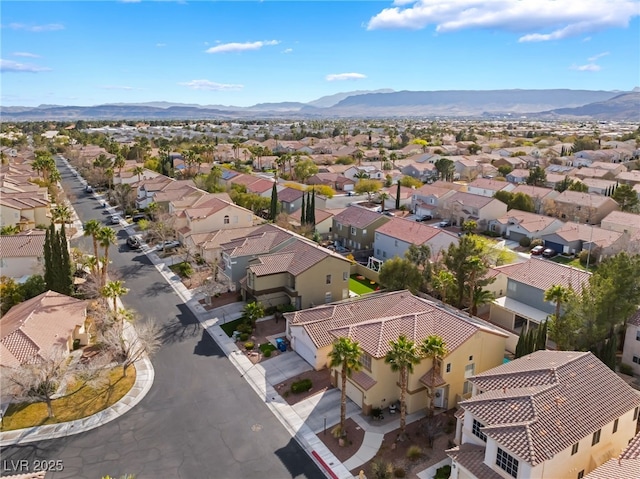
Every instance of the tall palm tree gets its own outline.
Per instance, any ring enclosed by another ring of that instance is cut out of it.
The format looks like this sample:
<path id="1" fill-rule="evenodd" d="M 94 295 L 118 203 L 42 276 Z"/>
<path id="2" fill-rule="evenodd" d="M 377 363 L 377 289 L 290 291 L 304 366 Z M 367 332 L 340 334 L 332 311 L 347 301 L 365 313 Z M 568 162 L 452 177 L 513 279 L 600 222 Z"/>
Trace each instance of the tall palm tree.
<path id="1" fill-rule="evenodd" d="M 107 276 L 109 260 L 109 249 L 110 245 L 116 243 L 116 232 L 112 228 L 108 226 L 103 226 L 99 231 L 97 235 L 97 239 L 99 243 L 104 249 L 103 265 L 102 267 L 101 284 L 105 284 Z"/>
<path id="2" fill-rule="evenodd" d="M 137 166 L 132 169 L 132 173 L 138 176 L 138 182 L 140 182 L 141 178 L 141 176 L 144 172 L 145 171 L 144 167 L 140 166 Z"/>
<path id="3" fill-rule="evenodd" d="M 331 368 L 341 368 L 341 399 L 340 422 L 340 434 L 345 436 L 346 432 L 345 428 L 346 416 L 346 395 L 347 377 L 351 377 L 352 372 L 360 371 L 361 367 L 360 358 L 363 353 L 358 343 L 347 337 L 339 337 L 333 344 L 333 348 L 329 355 Z"/>
<path id="4" fill-rule="evenodd" d="M 397 340 L 389 343 L 391 347 L 385 357 L 385 362 L 391 366 L 391 370 L 395 372 L 399 372 L 400 378 L 400 421 L 401 439 L 404 439 L 406 426 L 406 408 L 405 399 L 408 386 L 408 380 L 409 374 L 413 372 L 413 367 L 420 362 L 421 356 L 420 351 L 414 342 L 402 334 Z"/>
<path id="5" fill-rule="evenodd" d="M 114 315 L 118 313 L 117 303 L 117 299 L 122 296 L 128 293 L 129 290 L 124 286 L 124 282 L 120 280 L 110 281 L 103 286 L 100 291 L 101 296 L 105 298 L 113 300 L 113 309 Z"/>
<path id="6" fill-rule="evenodd" d="M 84 236 L 91 236 L 93 244 L 94 256 L 97 260 L 99 259 L 98 246 L 98 233 L 102 229 L 102 225 L 97 219 L 93 219 L 88 221 L 84 225 Z M 92 267 L 92 271 L 95 275 L 98 272 L 97 267 Z M 98 264 L 96 261 L 96 265 Z"/>
<path id="7" fill-rule="evenodd" d="M 390 198 L 390 195 L 387 193 L 383 191 L 378 193 L 378 198 L 381 202 L 381 212 L 385 213 L 385 201 Z"/>
<path id="8" fill-rule="evenodd" d="M 448 296 L 450 291 L 452 291 L 455 286 L 455 276 L 449 271 L 445 269 L 441 269 L 433 276 L 432 283 L 433 287 L 440 295 L 442 302 L 447 303 Z"/>
<path id="9" fill-rule="evenodd" d="M 51 210 L 52 218 L 55 223 L 69 223 L 71 219 L 71 211 L 67 205 L 57 205 Z"/>
<path id="10" fill-rule="evenodd" d="M 544 296 L 544 300 L 546 301 L 555 303 L 554 324 L 552 330 L 557 330 L 562 328 L 558 324 L 561 320 L 561 312 L 562 304 L 569 300 L 570 293 L 569 289 L 561 285 L 554 284 L 545 291 Z M 554 334 L 554 336 L 558 350 L 564 350 L 567 346 L 559 339 L 561 335 Z"/>
<path id="11" fill-rule="evenodd" d="M 113 162 L 113 167 L 118 169 L 118 176 L 121 177 L 122 168 L 126 165 L 125 159 L 122 155 L 118 154 L 115 158 Z"/>
<path id="12" fill-rule="evenodd" d="M 495 298 L 494 293 L 481 287 L 476 285 L 473 289 L 472 296 L 471 294 L 470 315 L 473 316 L 477 316 L 479 306 L 491 303 Z"/>
<path id="13" fill-rule="evenodd" d="M 429 335 L 420 345 L 420 353 L 425 357 L 432 360 L 431 377 L 431 384 L 429 388 L 430 405 L 429 406 L 429 416 L 432 417 L 435 409 L 435 386 L 434 386 L 436 374 L 439 374 L 440 362 L 443 357 L 447 354 L 446 344 L 441 336 L 434 335 Z"/>

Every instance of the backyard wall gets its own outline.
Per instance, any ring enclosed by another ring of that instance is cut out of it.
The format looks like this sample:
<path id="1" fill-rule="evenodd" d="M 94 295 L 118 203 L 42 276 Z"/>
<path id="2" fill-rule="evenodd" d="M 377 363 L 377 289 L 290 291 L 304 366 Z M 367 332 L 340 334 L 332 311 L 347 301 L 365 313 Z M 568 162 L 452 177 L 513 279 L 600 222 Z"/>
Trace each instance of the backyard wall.
<path id="1" fill-rule="evenodd" d="M 379 273 L 372 270 L 363 265 L 358 263 L 351 264 L 350 274 L 353 275 L 355 274 L 364 276 L 366 278 L 371 281 L 374 281 L 379 284 Z"/>

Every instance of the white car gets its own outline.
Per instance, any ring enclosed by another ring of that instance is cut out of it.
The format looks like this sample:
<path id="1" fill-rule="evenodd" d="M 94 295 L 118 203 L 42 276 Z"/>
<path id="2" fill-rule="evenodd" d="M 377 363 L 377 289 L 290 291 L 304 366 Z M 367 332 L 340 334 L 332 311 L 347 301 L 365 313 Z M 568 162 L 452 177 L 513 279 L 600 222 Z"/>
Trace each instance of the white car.
<path id="1" fill-rule="evenodd" d="M 113 225 L 118 225 L 120 224 L 120 220 L 119 216 L 115 215 L 112 215 L 110 218 L 110 223 Z"/>
<path id="2" fill-rule="evenodd" d="M 179 241 L 175 240 L 167 240 L 169 241 L 164 241 L 158 244 L 157 249 L 162 250 L 164 250 L 176 248 L 180 246 L 181 244 Z"/>

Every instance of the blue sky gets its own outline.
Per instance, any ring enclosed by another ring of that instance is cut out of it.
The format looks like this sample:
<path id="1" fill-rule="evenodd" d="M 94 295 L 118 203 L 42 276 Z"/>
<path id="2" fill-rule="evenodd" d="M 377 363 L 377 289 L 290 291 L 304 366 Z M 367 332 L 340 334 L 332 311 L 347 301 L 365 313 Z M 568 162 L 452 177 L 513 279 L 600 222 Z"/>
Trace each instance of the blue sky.
<path id="1" fill-rule="evenodd" d="M 73 105 L 94 105 L 106 103 L 162 101 L 211 105 L 247 106 L 262 102 L 309 101 L 340 92 L 389 88 L 396 90 L 464 90 L 565 88 L 599 90 L 629 90 L 640 85 L 640 0 L 517 0 L 275 1 L 107 1 L 1 1 L 1 102 L 2 106 Z"/>

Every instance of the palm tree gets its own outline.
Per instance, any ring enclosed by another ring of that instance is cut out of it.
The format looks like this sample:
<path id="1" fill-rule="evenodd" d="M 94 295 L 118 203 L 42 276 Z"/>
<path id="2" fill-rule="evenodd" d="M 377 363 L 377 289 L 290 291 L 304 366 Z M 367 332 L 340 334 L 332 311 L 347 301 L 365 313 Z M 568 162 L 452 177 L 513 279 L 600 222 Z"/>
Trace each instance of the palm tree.
<path id="1" fill-rule="evenodd" d="M 97 235 L 97 239 L 99 243 L 104 249 L 103 265 L 102 267 L 101 284 L 105 284 L 108 270 L 109 258 L 109 249 L 110 245 L 116 243 L 116 233 L 112 228 L 108 226 L 104 226 L 99 230 Z"/>
<path id="2" fill-rule="evenodd" d="M 128 293 L 129 290 L 124 286 L 124 282 L 119 280 L 114 281 L 110 281 L 103 286 L 100 291 L 101 296 L 105 298 L 113 300 L 113 311 L 116 316 L 118 312 L 117 303 L 117 299 L 122 296 Z"/>
<path id="3" fill-rule="evenodd" d="M 445 303 L 447 302 L 448 294 L 455 286 L 455 276 L 447 270 L 443 269 L 436 273 L 433 277 L 432 283 L 433 287 L 440 295 L 441 300 Z"/>
<path id="4" fill-rule="evenodd" d="M 378 193 L 378 198 L 381 202 L 381 212 L 385 213 L 385 201 L 390 198 L 390 195 L 387 193 L 383 191 Z"/>
<path id="5" fill-rule="evenodd" d="M 121 175 L 122 169 L 126 163 L 125 159 L 122 155 L 118 154 L 115 158 L 113 163 L 113 167 L 118 169 L 118 175 L 121 179 Z"/>
<path id="6" fill-rule="evenodd" d="M 87 221 L 84 225 L 84 236 L 91 236 L 92 238 L 94 254 L 96 261 L 99 259 L 98 250 L 98 233 L 103 227 L 101 223 L 95 219 Z M 95 275 L 97 272 L 97 268 L 92 267 L 92 271 Z M 97 266 L 97 261 L 95 265 Z"/>
<path id="7" fill-rule="evenodd" d="M 252 327 L 255 327 L 255 324 L 258 319 L 264 317 L 265 312 L 262 304 L 256 301 L 254 301 L 245 305 L 244 310 L 244 318 L 249 322 Z"/>
<path id="8" fill-rule="evenodd" d="M 406 409 L 405 398 L 408 387 L 408 375 L 413 372 L 413 367 L 420 362 L 421 354 L 415 343 L 402 334 L 397 340 L 389 343 L 391 348 L 385 356 L 385 362 L 391 365 L 391 370 L 400 374 L 400 427 L 401 433 L 400 438 L 404 439 L 405 435 L 406 421 Z"/>
<path id="9" fill-rule="evenodd" d="M 370 177 L 370 176 L 367 172 L 363 170 L 360 170 L 354 174 L 354 178 L 359 179 L 357 180 L 365 179 L 369 179 Z"/>
<path id="10" fill-rule="evenodd" d="M 144 172 L 145 171 L 144 167 L 140 166 L 136 166 L 131 170 L 133 174 L 137 175 L 138 179 L 138 182 L 140 182 L 141 178 L 141 176 Z"/>
<path id="11" fill-rule="evenodd" d="M 346 395 L 347 377 L 351 376 L 352 372 L 358 372 L 361 368 L 360 358 L 363 353 L 358 343 L 347 337 L 339 337 L 333 344 L 332 350 L 329 354 L 331 368 L 341 368 L 341 399 L 340 422 L 340 436 L 346 435 L 345 425 L 346 419 Z"/>
<path id="12" fill-rule="evenodd" d="M 51 210 L 52 218 L 55 223 L 70 223 L 71 217 L 71 212 L 68 206 L 64 205 L 57 205 Z"/>
<path id="13" fill-rule="evenodd" d="M 424 339 L 420 346 L 420 353 L 425 357 L 432 360 L 431 377 L 431 383 L 429 387 L 430 406 L 429 407 L 429 416 L 432 417 L 435 409 L 435 375 L 440 373 L 440 364 L 441 360 L 447 353 L 446 344 L 441 336 L 431 335 Z"/>
<path id="14" fill-rule="evenodd" d="M 491 303 L 495 298 L 494 293 L 481 287 L 476 285 L 473 289 L 472 296 L 471 294 L 470 315 L 473 316 L 477 316 L 479 306 Z"/>
<path id="15" fill-rule="evenodd" d="M 562 285 L 554 284 L 544 292 L 544 300 L 546 301 L 555 303 L 554 324 L 553 330 L 560 329 L 557 322 L 561 321 L 561 312 L 562 304 L 569 300 L 570 291 Z M 558 350 L 564 350 L 566 346 L 563 342 L 559 340 L 560 335 L 555 335 L 556 345 Z"/>

